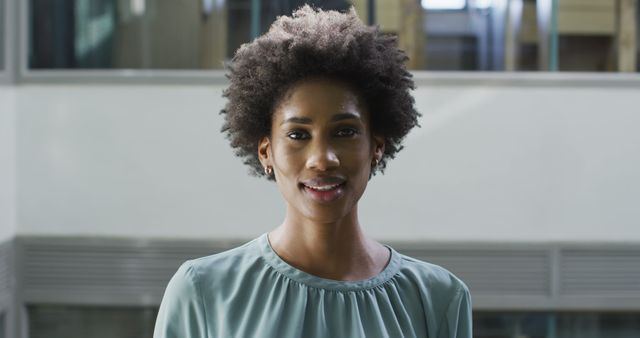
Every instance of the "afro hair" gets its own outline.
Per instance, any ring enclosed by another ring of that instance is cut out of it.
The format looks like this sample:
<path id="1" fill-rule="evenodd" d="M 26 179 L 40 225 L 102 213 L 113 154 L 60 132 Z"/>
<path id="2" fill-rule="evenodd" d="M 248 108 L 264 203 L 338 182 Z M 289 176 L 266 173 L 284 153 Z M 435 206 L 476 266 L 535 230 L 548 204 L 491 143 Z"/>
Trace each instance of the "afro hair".
<path id="1" fill-rule="evenodd" d="M 384 154 L 375 170 L 384 171 L 388 160 L 393 158 L 402 148 L 402 141 L 411 129 L 418 125 L 419 114 L 414 106 L 414 100 L 410 93 L 414 86 L 411 74 L 406 70 L 405 63 L 409 58 L 398 48 L 396 36 L 381 33 L 377 27 L 366 26 L 358 17 L 353 7 L 345 13 L 315 9 L 307 5 L 293 12 L 292 17 L 282 16 L 277 18 L 267 33 L 240 47 L 227 67 L 227 74 L 230 84 L 223 94 L 228 100 L 222 112 L 225 120 L 222 129 L 235 152 L 251 169 L 251 173 L 257 176 L 266 176 L 259 160 L 257 150 L 259 142 L 263 137 L 270 136 L 272 115 L 278 101 L 294 83 L 309 77 L 327 77 L 346 82 L 358 90 L 370 113 L 372 133 L 385 139 Z"/>

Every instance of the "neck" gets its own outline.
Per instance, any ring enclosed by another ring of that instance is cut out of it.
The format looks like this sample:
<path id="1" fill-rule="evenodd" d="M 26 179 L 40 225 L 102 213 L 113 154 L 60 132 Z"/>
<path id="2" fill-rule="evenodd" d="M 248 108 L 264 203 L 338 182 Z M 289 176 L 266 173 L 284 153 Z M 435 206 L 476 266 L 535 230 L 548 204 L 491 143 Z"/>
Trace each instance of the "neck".
<path id="1" fill-rule="evenodd" d="M 288 212 L 284 222 L 269 234 L 269 240 L 275 252 L 284 260 L 291 265 L 303 271 L 319 277 L 336 280 L 360 280 L 369 278 L 374 276 L 384 269 L 389 259 L 389 249 L 374 241 L 366 238 L 358 222 L 357 212 L 354 213 L 334 222 L 326 223 L 319 222 L 294 215 Z"/>

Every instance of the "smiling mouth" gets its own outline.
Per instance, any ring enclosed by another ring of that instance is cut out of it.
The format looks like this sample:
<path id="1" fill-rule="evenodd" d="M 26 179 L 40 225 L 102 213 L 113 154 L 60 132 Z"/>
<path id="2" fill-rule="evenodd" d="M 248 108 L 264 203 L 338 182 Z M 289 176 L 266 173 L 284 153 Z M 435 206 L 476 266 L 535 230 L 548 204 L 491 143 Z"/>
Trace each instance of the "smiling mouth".
<path id="1" fill-rule="evenodd" d="M 307 185 L 303 183 L 303 185 L 304 187 L 312 190 L 324 192 L 336 189 L 338 187 L 344 184 L 345 183 L 341 183 L 330 185 L 315 186 Z"/>
<path id="2" fill-rule="evenodd" d="M 346 184 L 346 182 L 340 182 L 342 183 L 324 184 L 315 184 L 313 185 L 309 184 L 301 183 L 302 188 L 311 199 L 315 201 L 320 203 L 324 203 L 331 202 L 341 197 L 344 193 L 344 187 Z"/>

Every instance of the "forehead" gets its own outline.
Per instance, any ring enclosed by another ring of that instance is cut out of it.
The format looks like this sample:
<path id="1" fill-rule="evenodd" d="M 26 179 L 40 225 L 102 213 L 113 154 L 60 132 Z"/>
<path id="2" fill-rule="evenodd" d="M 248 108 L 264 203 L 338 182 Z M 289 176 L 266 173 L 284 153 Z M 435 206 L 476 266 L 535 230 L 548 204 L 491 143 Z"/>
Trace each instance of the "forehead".
<path id="1" fill-rule="evenodd" d="M 346 83 L 337 80 L 321 78 L 314 78 L 301 81 L 291 86 L 277 105 L 274 111 L 273 122 L 282 121 L 292 117 L 307 117 L 313 120 L 321 120 L 330 119 L 333 115 L 349 113 L 363 120 L 368 118 L 368 112 L 360 95 L 350 86 Z"/>

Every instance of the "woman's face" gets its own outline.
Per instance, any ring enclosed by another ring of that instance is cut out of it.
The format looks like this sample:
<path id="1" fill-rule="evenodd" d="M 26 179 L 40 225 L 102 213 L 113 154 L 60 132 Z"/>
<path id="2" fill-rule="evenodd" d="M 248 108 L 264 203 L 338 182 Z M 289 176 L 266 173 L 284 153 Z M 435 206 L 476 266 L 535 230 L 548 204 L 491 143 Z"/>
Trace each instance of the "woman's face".
<path id="1" fill-rule="evenodd" d="M 262 138 L 259 147 L 259 156 L 263 166 L 272 166 L 277 184 L 287 203 L 289 212 L 315 222 L 328 223 L 337 221 L 355 211 L 357 204 L 365 189 L 371 172 L 374 159 L 380 159 L 384 149 L 382 138 L 373 136 L 370 129 L 369 113 L 358 95 L 346 84 L 335 80 L 323 79 L 308 79 L 293 86 L 275 108 L 272 118 L 272 130 L 270 138 Z"/>

